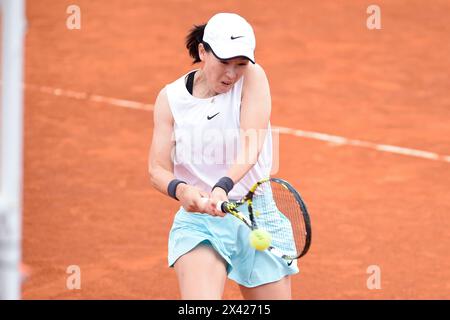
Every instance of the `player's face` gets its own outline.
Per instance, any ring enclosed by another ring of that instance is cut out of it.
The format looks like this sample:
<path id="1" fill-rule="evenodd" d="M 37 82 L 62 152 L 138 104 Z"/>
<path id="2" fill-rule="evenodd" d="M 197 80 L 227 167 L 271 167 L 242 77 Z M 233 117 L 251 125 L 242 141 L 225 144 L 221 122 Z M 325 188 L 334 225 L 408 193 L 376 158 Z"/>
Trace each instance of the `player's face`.
<path id="1" fill-rule="evenodd" d="M 217 58 L 212 52 L 206 52 L 204 56 L 204 63 L 203 72 L 205 73 L 210 89 L 219 94 L 228 92 L 232 87 L 242 76 L 248 66 L 249 60 L 243 57 L 233 58 L 234 59 L 221 60 Z"/>

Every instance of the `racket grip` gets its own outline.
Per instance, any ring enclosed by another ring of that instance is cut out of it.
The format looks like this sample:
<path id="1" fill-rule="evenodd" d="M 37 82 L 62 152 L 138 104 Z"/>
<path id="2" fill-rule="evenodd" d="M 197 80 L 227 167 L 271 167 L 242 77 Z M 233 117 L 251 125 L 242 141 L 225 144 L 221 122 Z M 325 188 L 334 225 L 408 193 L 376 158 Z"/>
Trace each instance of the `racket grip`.
<path id="1" fill-rule="evenodd" d="M 227 213 L 226 209 L 225 211 L 225 206 L 224 206 L 226 202 L 222 201 L 218 201 L 216 205 L 216 209 L 219 211 L 224 212 L 222 213 Z"/>

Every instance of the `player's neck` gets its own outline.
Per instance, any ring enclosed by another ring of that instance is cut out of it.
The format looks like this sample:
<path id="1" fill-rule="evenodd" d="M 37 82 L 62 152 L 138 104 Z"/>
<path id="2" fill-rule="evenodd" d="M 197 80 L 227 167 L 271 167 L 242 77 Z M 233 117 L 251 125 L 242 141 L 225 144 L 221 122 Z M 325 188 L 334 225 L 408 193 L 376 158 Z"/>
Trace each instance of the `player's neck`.
<path id="1" fill-rule="evenodd" d="M 203 99 L 209 98 L 218 95 L 214 90 L 209 87 L 207 79 L 205 74 L 202 69 L 199 69 L 195 74 L 194 78 L 193 95 L 196 97 Z"/>

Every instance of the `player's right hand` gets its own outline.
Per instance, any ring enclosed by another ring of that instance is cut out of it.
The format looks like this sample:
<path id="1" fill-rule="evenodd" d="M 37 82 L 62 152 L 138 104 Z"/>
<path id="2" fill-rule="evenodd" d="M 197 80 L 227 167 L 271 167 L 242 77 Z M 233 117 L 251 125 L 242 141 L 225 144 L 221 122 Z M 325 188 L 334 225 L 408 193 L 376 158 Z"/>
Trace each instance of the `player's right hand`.
<path id="1" fill-rule="evenodd" d="M 213 216 L 219 216 L 215 212 L 210 210 L 209 201 L 209 194 L 197 188 L 197 187 L 185 184 L 180 184 L 177 188 L 176 195 L 184 209 L 188 212 L 192 212 L 203 213 L 209 214 Z"/>

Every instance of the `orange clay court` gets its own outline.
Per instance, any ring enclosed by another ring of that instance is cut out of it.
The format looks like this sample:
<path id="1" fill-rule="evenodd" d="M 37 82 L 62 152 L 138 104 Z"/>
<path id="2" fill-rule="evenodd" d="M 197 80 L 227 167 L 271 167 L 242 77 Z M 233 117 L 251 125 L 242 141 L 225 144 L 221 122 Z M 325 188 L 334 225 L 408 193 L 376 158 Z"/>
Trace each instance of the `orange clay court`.
<path id="1" fill-rule="evenodd" d="M 366 27 L 367 1 L 194 1 L 185 0 L 75 1 L 81 10 L 81 30 L 69 30 L 66 26 L 67 8 L 74 0 L 26 1 L 28 27 L 25 42 L 25 119 L 23 260 L 32 271 L 23 288 L 23 299 L 179 299 L 175 271 L 167 267 L 167 235 L 179 203 L 160 194 L 150 186 L 147 170 L 147 161 L 152 132 L 152 105 L 160 88 L 193 68 L 184 43 L 184 37 L 193 24 L 203 23 L 216 12 L 236 12 L 245 17 L 254 27 L 257 39 L 256 60 L 265 68 L 272 90 L 272 125 L 284 128 L 280 136 L 280 168 L 276 176 L 284 178 L 298 188 L 308 205 L 312 219 L 313 237 L 310 252 L 300 260 L 301 273 L 293 277 L 293 299 L 448 299 L 450 295 L 450 157 L 450 52 L 449 1 L 438 0 L 426 4 L 422 1 L 376 1 L 381 10 L 382 30 L 370 30 Z M 80 266 L 81 290 L 66 289 L 67 268 L 72 265 Z M 381 289 L 368 290 L 369 266 L 379 266 L 381 273 Z M 238 286 L 229 280 L 225 288 L 224 299 L 242 299 Z"/>

